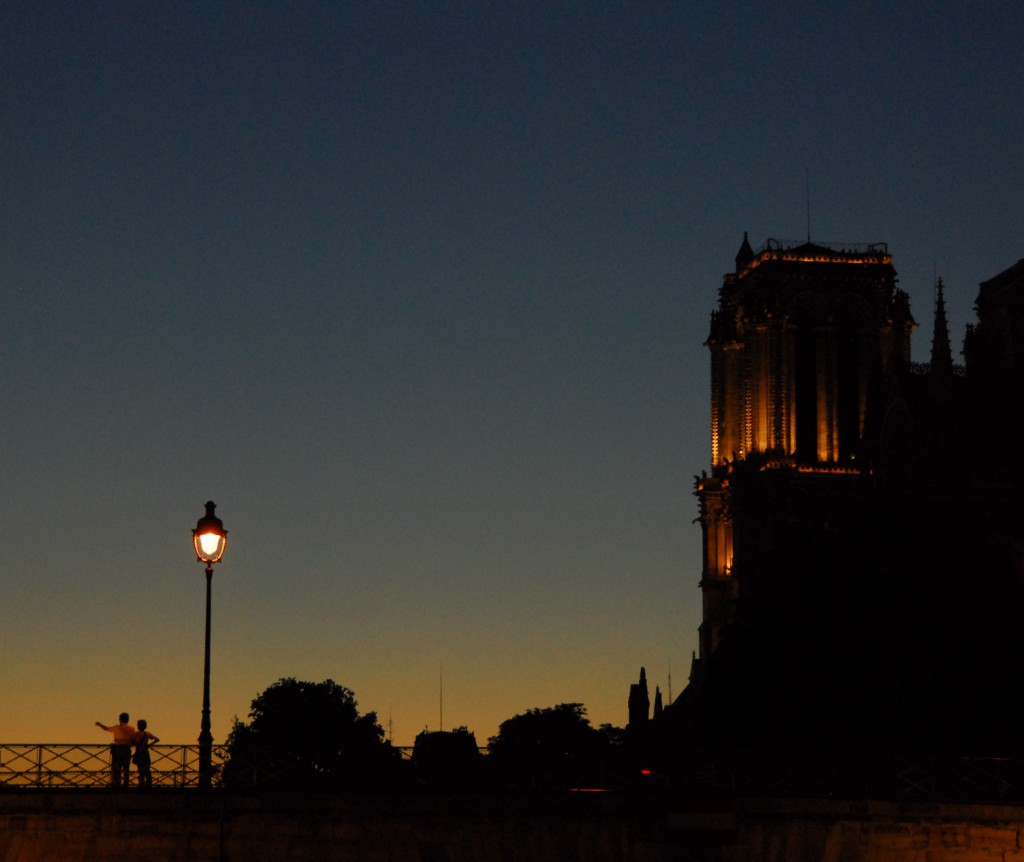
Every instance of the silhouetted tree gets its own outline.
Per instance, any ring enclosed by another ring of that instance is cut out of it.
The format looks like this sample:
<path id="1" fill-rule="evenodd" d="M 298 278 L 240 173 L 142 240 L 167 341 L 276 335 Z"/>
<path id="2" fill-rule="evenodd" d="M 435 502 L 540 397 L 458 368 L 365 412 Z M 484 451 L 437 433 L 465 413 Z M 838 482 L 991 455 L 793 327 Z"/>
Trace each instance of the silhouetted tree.
<path id="1" fill-rule="evenodd" d="M 286 787 L 312 789 L 339 789 L 352 786 L 381 785 L 396 780 L 401 759 L 399 753 L 387 741 L 373 711 L 360 716 L 353 692 L 329 679 L 317 684 L 284 677 L 269 687 L 252 701 L 248 724 L 237 719 L 227 742 L 229 757 L 224 769 L 224 783 L 231 786 Z"/>
<path id="2" fill-rule="evenodd" d="M 597 730 L 590 725 L 584 706 L 578 703 L 563 703 L 554 707 L 530 709 L 501 723 L 498 734 L 489 739 L 489 764 L 497 780 L 511 785 L 535 788 L 554 788 L 592 785 L 601 782 L 611 745 L 610 735 Z"/>

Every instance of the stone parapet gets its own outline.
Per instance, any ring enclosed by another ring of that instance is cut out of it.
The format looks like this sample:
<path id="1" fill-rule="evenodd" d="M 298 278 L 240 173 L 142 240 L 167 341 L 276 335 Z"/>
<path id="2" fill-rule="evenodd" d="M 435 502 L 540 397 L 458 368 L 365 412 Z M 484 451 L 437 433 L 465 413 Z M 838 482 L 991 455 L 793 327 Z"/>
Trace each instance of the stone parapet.
<path id="1" fill-rule="evenodd" d="M 240 795 L 191 791 L 68 791 L 0 792 L 0 862 L 124 862 L 141 859 L 174 862 L 286 862 L 315 859 L 321 862 L 550 862 L 573 859 L 613 862 L 918 862 L 1024 862 L 1024 807 L 1012 805 L 751 798 L 709 800 L 668 795 L 563 794 L 559 795 L 344 796 L 293 794 Z"/>

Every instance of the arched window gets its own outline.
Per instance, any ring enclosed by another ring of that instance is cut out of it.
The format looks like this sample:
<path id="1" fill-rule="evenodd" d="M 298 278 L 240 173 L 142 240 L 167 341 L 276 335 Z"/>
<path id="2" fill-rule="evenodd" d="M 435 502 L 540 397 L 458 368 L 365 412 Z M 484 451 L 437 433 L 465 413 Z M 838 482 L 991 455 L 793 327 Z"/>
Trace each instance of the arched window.
<path id="1" fill-rule="evenodd" d="M 799 463 L 806 464 L 816 463 L 818 459 L 818 411 L 817 338 L 816 327 L 806 320 L 798 323 L 795 336 L 795 402 L 794 406 L 796 458 Z"/>
<path id="2" fill-rule="evenodd" d="M 834 316 L 836 323 L 836 404 L 835 414 L 839 460 L 850 461 L 857 457 L 861 443 L 863 401 L 864 369 L 870 358 L 862 355 L 863 347 L 861 333 L 868 322 L 869 310 L 862 297 L 849 294 L 840 298 L 835 305 Z"/>
<path id="3" fill-rule="evenodd" d="M 796 297 L 790 307 L 788 316 L 793 327 L 793 410 L 792 421 L 794 426 L 795 456 L 799 464 L 815 464 L 818 460 L 819 399 L 819 330 L 824 321 L 824 312 L 819 299 L 813 294 L 807 293 Z"/>

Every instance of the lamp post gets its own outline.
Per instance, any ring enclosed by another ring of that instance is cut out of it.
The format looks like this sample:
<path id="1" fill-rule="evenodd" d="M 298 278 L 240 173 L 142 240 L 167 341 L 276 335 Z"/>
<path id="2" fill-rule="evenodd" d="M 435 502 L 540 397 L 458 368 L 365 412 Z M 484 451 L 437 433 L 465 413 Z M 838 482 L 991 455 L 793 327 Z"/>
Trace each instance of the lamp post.
<path id="1" fill-rule="evenodd" d="M 201 730 L 199 738 L 199 769 L 198 784 L 201 789 L 210 789 L 212 776 L 212 739 L 210 716 L 210 643 L 212 566 L 220 560 L 225 550 L 227 533 L 221 520 L 214 515 L 215 504 L 211 501 L 206 503 L 206 512 L 193 531 L 193 542 L 198 561 L 205 564 L 206 582 L 205 637 L 203 700 Z"/>

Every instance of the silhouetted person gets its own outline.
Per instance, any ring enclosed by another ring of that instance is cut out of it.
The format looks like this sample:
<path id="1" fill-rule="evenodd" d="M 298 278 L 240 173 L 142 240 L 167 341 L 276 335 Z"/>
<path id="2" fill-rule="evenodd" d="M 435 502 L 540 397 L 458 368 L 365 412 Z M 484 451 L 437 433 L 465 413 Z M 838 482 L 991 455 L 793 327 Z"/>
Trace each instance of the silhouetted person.
<path id="1" fill-rule="evenodd" d="M 141 718 L 138 722 L 138 731 L 135 737 L 135 752 L 131 760 L 136 766 L 138 784 L 140 788 L 152 788 L 151 761 L 149 747 L 150 743 L 158 743 L 159 739 L 147 730 L 147 721 Z"/>
<path id="2" fill-rule="evenodd" d="M 129 717 L 128 713 L 120 713 L 119 722 L 116 726 L 107 726 L 98 721 L 94 723 L 103 730 L 113 733 L 114 737 L 110 747 L 111 753 L 111 786 L 116 787 L 127 787 L 129 782 L 129 774 L 131 758 L 131 747 L 135 740 L 137 733 L 136 728 L 128 723 Z"/>

